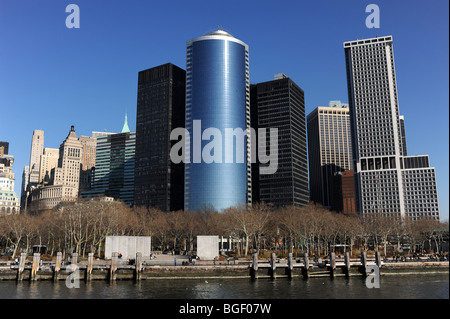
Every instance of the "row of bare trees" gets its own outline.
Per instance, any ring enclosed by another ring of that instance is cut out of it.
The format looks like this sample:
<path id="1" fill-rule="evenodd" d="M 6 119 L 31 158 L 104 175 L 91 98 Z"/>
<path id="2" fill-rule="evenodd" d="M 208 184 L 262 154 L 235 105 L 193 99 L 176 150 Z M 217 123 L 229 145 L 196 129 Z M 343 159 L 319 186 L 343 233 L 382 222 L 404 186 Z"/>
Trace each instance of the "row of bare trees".
<path id="1" fill-rule="evenodd" d="M 19 251 L 30 251 L 31 245 L 46 245 L 48 254 L 53 255 L 58 251 L 65 253 L 77 252 L 83 257 L 89 251 L 100 257 L 107 236 L 152 236 L 152 250 L 161 250 L 172 249 L 182 251 L 193 252 L 195 248 L 195 240 L 198 235 L 217 235 L 232 239 L 234 252 L 239 256 L 247 256 L 249 252 L 277 251 L 281 254 L 307 252 L 311 255 L 326 255 L 340 247 L 341 251 L 349 251 L 352 255 L 358 251 L 376 250 L 380 249 L 387 255 L 391 248 L 409 247 L 411 253 L 417 248 L 421 250 L 425 247 L 433 247 L 438 251 L 442 250 L 443 243 L 448 240 L 448 224 L 429 219 L 416 221 L 380 215 L 361 217 L 334 213 L 320 206 L 311 204 L 303 207 L 288 207 L 276 209 L 264 204 L 258 204 L 251 207 L 232 207 L 220 213 L 207 208 L 196 212 L 177 211 L 165 213 L 155 209 L 131 208 L 120 202 L 83 201 L 75 203 L 67 204 L 57 210 L 46 212 L 40 215 L 9 215 L 0 218 L 0 253 L 10 248 L 13 259 Z"/>

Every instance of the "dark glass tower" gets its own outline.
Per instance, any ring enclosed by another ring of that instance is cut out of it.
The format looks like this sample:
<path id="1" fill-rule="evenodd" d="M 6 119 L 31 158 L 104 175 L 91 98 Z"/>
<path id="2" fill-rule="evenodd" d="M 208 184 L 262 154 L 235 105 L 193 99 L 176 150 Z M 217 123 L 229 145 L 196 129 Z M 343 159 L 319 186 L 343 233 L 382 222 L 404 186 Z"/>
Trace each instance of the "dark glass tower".
<path id="1" fill-rule="evenodd" d="M 169 63 L 139 72 L 138 83 L 137 115 L 136 130 L 136 152 L 135 173 L 134 206 L 155 207 L 164 211 L 171 211 L 183 209 L 184 197 L 184 163 L 174 164 L 170 158 L 170 150 L 175 141 L 170 141 L 170 133 L 175 128 L 185 126 L 185 94 L 186 72 L 173 64 Z"/>
<path id="2" fill-rule="evenodd" d="M 233 151 L 231 147 L 227 148 L 226 138 L 222 139 L 223 151 L 219 162 L 206 163 L 202 155 L 197 152 L 195 146 L 195 139 L 201 139 L 200 151 L 215 138 L 209 140 L 197 135 L 194 125 L 194 121 L 201 121 L 201 131 L 208 128 L 214 128 L 224 136 L 227 128 L 245 130 L 250 126 L 250 100 L 248 46 L 224 31 L 218 30 L 187 42 L 186 127 L 193 141 L 190 154 L 190 163 L 186 163 L 185 174 L 185 210 L 194 210 L 204 207 L 212 207 L 219 211 L 231 206 L 242 205 L 250 202 L 250 191 L 251 187 L 250 178 L 250 164 L 247 160 L 247 150 L 249 146 L 246 137 L 241 150 L 244 154 L 243 162 L 239 162 L 236 156 L 231 163 L 227 163 L 226 156 L 227 152 Z M 233 143 L 233 150 L 237 151 L 234 143 L 235 139 Z"/>
<path id="3" fill-rule="evenodd" d="M 269 136 L 269 128 L 278 128 L 278 168 L 275 174 L 259 175 L 260 162 L 252 164 L 252 186 L 253 192 L 252 196 L 253 202 L 260 202 L 271 203 L 276 207 L 291 205 L 302 206 L 309 203 L 307 156 L 306 124 L 305 117 L 304 91 L 289 78 L 284 75 L 277 75 L 273 81 L 255 84 L 251 86 L 251 123 L 254 130 L 264 128 Z"/>

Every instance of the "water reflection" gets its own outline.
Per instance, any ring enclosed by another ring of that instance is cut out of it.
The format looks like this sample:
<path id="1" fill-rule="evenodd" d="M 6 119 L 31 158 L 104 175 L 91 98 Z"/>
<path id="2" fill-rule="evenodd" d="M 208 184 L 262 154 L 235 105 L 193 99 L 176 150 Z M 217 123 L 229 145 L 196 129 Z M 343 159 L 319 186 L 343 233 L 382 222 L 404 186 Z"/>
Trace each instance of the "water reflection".
<path id="1" fill-rule="evenodd" d="M 28 282 L 0 281 L 0 299 L 37 299 L 41 298 L 70 299 L 183 299 L 306 299 L 346 299 L 357 298 L 396 299 L 449 298 L 449 275 L 431 275 L 389 276 L 381 276 L 380 289 L 374 288 L 368 289 L 365 284 L 365 278 L 357 277 L 346 278 L 340 277 L 332 280 L 326 277 L 322 278 L 310 278 L 306 280 L 301 278 L 287 279 L 260 279 L 256 280 L 246 279 L 206 279 L 144 280 L 139 282 L 127 281 L 118 281 L 114 282 L 102 281 L 80 282 L 80 288 L 68 288 L 63 280 L 58 282 L 46 281 Z"/>

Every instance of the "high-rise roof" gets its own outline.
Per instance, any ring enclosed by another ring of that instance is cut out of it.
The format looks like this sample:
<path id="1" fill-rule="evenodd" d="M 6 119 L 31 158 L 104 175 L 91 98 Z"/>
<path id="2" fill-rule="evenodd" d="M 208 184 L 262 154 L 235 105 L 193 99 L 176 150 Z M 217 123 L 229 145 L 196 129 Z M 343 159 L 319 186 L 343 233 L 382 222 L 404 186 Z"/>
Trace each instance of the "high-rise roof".
<path id="1" fill-rule="evenodd" d="M 233 37 L 232 35 L 225 31 L 221 30 L 218 30 L 205 34 L 205 36 L 212 35 L 217 35 L 226 36 Z"/>
<path id="2" fill-rule="evenodd" d="M 204 35 L 187 41 L 187 43 L 188 47 L 190 43 L 198 41 L 207 40 L 227 40 L 238 43 L 242 45 L 248 50 L 248 45 L 242 41 L 236 38 L 229 33 L 225 31 L 221 30 L 215 30 L 217 31 L 210 32 Z"/>
<path id="3" fill-rule="evenodd" d="M 127 114 L 125 114 L 125 120 L 124 125 L 122 129 L 121 133 L 126 133 L 130 132 L 130 131 L 127 121 Z"/>

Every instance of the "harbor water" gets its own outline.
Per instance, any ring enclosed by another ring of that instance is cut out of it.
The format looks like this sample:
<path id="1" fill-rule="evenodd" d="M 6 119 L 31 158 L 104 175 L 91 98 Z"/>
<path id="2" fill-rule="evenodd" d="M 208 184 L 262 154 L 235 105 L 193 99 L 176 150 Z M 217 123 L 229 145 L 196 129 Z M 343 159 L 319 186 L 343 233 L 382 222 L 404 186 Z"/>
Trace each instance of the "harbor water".
<path id="1" fill-rule="evenodd" d="M 365 278 L 359 277 L 342 277 L 331 279 L 326 277 L 305 279 L 297 278 L 291 280 L 285 279 L 267 279 L 253 280 L 244 278 L 238 279 L 161 279 L 143 280 L 138 282 L 130 281 L 95 281 L 85 282 L 81 280 L 78 285 L 73 285 L 69 289 L 65 281 L 54 282 L 50 281 L 0 281 L 0 299 L 353 299 L 449 299 L 449 274 L 427 274 L 417 275 L 392 275 L 380 276 L 380 288 L 367 288 Z"/>

